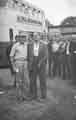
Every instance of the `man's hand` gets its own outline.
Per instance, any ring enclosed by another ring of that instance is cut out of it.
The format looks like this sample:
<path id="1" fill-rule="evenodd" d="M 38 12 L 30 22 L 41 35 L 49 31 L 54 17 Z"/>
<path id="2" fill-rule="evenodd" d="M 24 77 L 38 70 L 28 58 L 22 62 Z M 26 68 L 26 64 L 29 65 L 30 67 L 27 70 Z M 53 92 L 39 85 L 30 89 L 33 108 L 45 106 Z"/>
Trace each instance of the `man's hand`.
<path id="1" fill-rule="evenodd" d="M 43 58 L 42 58 L 38 65 L 38 67 L 40 67 L 42 63 L 46 60 L 46 56 Z"/>

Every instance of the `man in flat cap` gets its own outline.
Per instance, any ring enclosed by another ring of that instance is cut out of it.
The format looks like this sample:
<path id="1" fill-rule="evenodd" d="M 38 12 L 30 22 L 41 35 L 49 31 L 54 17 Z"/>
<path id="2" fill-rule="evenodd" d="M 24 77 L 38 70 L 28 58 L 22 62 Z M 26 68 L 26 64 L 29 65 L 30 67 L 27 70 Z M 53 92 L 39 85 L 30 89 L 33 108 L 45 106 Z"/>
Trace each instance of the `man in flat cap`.
<path id="1" fill-rule="evenodd" d="M 25 96 L 25 92 L 24 94 L 25 88 L 25 78 L 24 74 L 25 70 L 27 67 L 27 45 L 26 38 L 23 36 L 16 36 L 16 41 L 17 41 L 13 46 L 10 53 L 10 58 L 13 68 L 13 69 L 15 72 L 15 79 L 17 91 L 17 96 L 19 99 L 23 99 Z"/>

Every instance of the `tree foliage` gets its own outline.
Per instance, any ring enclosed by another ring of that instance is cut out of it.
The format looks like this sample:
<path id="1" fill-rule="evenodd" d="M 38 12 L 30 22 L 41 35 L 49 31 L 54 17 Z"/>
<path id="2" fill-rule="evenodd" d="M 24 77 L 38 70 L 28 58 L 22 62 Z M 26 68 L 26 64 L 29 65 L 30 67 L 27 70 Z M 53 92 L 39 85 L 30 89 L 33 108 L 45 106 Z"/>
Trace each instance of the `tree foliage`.
<path id="1" fill-rule="evenodd" d="M 62 27 L 63 26 L 70 25 L 72 26 L 76 25 L 76 17 L 71 16 L 66 18 L 61 22 Z"/>

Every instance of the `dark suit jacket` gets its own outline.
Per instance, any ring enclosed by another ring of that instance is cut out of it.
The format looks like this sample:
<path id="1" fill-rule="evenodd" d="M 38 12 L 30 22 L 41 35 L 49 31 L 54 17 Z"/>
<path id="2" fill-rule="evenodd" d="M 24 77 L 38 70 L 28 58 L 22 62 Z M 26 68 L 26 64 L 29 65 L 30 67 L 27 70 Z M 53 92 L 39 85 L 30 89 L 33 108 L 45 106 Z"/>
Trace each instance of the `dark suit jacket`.
<path id="1" fill-rule="evenodd" d="M 73 54 L 74 56 L 74 51 L 76 51 L 76 41 L 72 41 L 71 40 L 69 49 L 72 56 Z"/>
<path id="2" fill-rule="evenodd" d="M 40 67 L 44 62 L 44 65 L 47 61 L 48 52 L 47 45 L 43 44 L 45 43 L 40 42 L 39 47 L 39 51 L 38 60 L 38 64 L 40 64 Z M 32 69 L 32 64 L 34 60 L 34 55 L 33 51 L 34 47 L 34 42 L 33 42 L 29 44 L 28 45 L 28 69 Z"/>

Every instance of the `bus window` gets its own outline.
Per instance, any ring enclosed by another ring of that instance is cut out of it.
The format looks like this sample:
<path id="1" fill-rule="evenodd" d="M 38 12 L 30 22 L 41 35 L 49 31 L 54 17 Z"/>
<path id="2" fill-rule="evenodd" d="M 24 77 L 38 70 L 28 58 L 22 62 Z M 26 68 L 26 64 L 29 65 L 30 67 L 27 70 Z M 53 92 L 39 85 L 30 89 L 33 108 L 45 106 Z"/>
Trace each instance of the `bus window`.
<path id="1" fill-rule="evenodd" d="M 13 29 L 10 28 L 9 31 L 9 37 L 11 42 L 13 42 Z"/>

